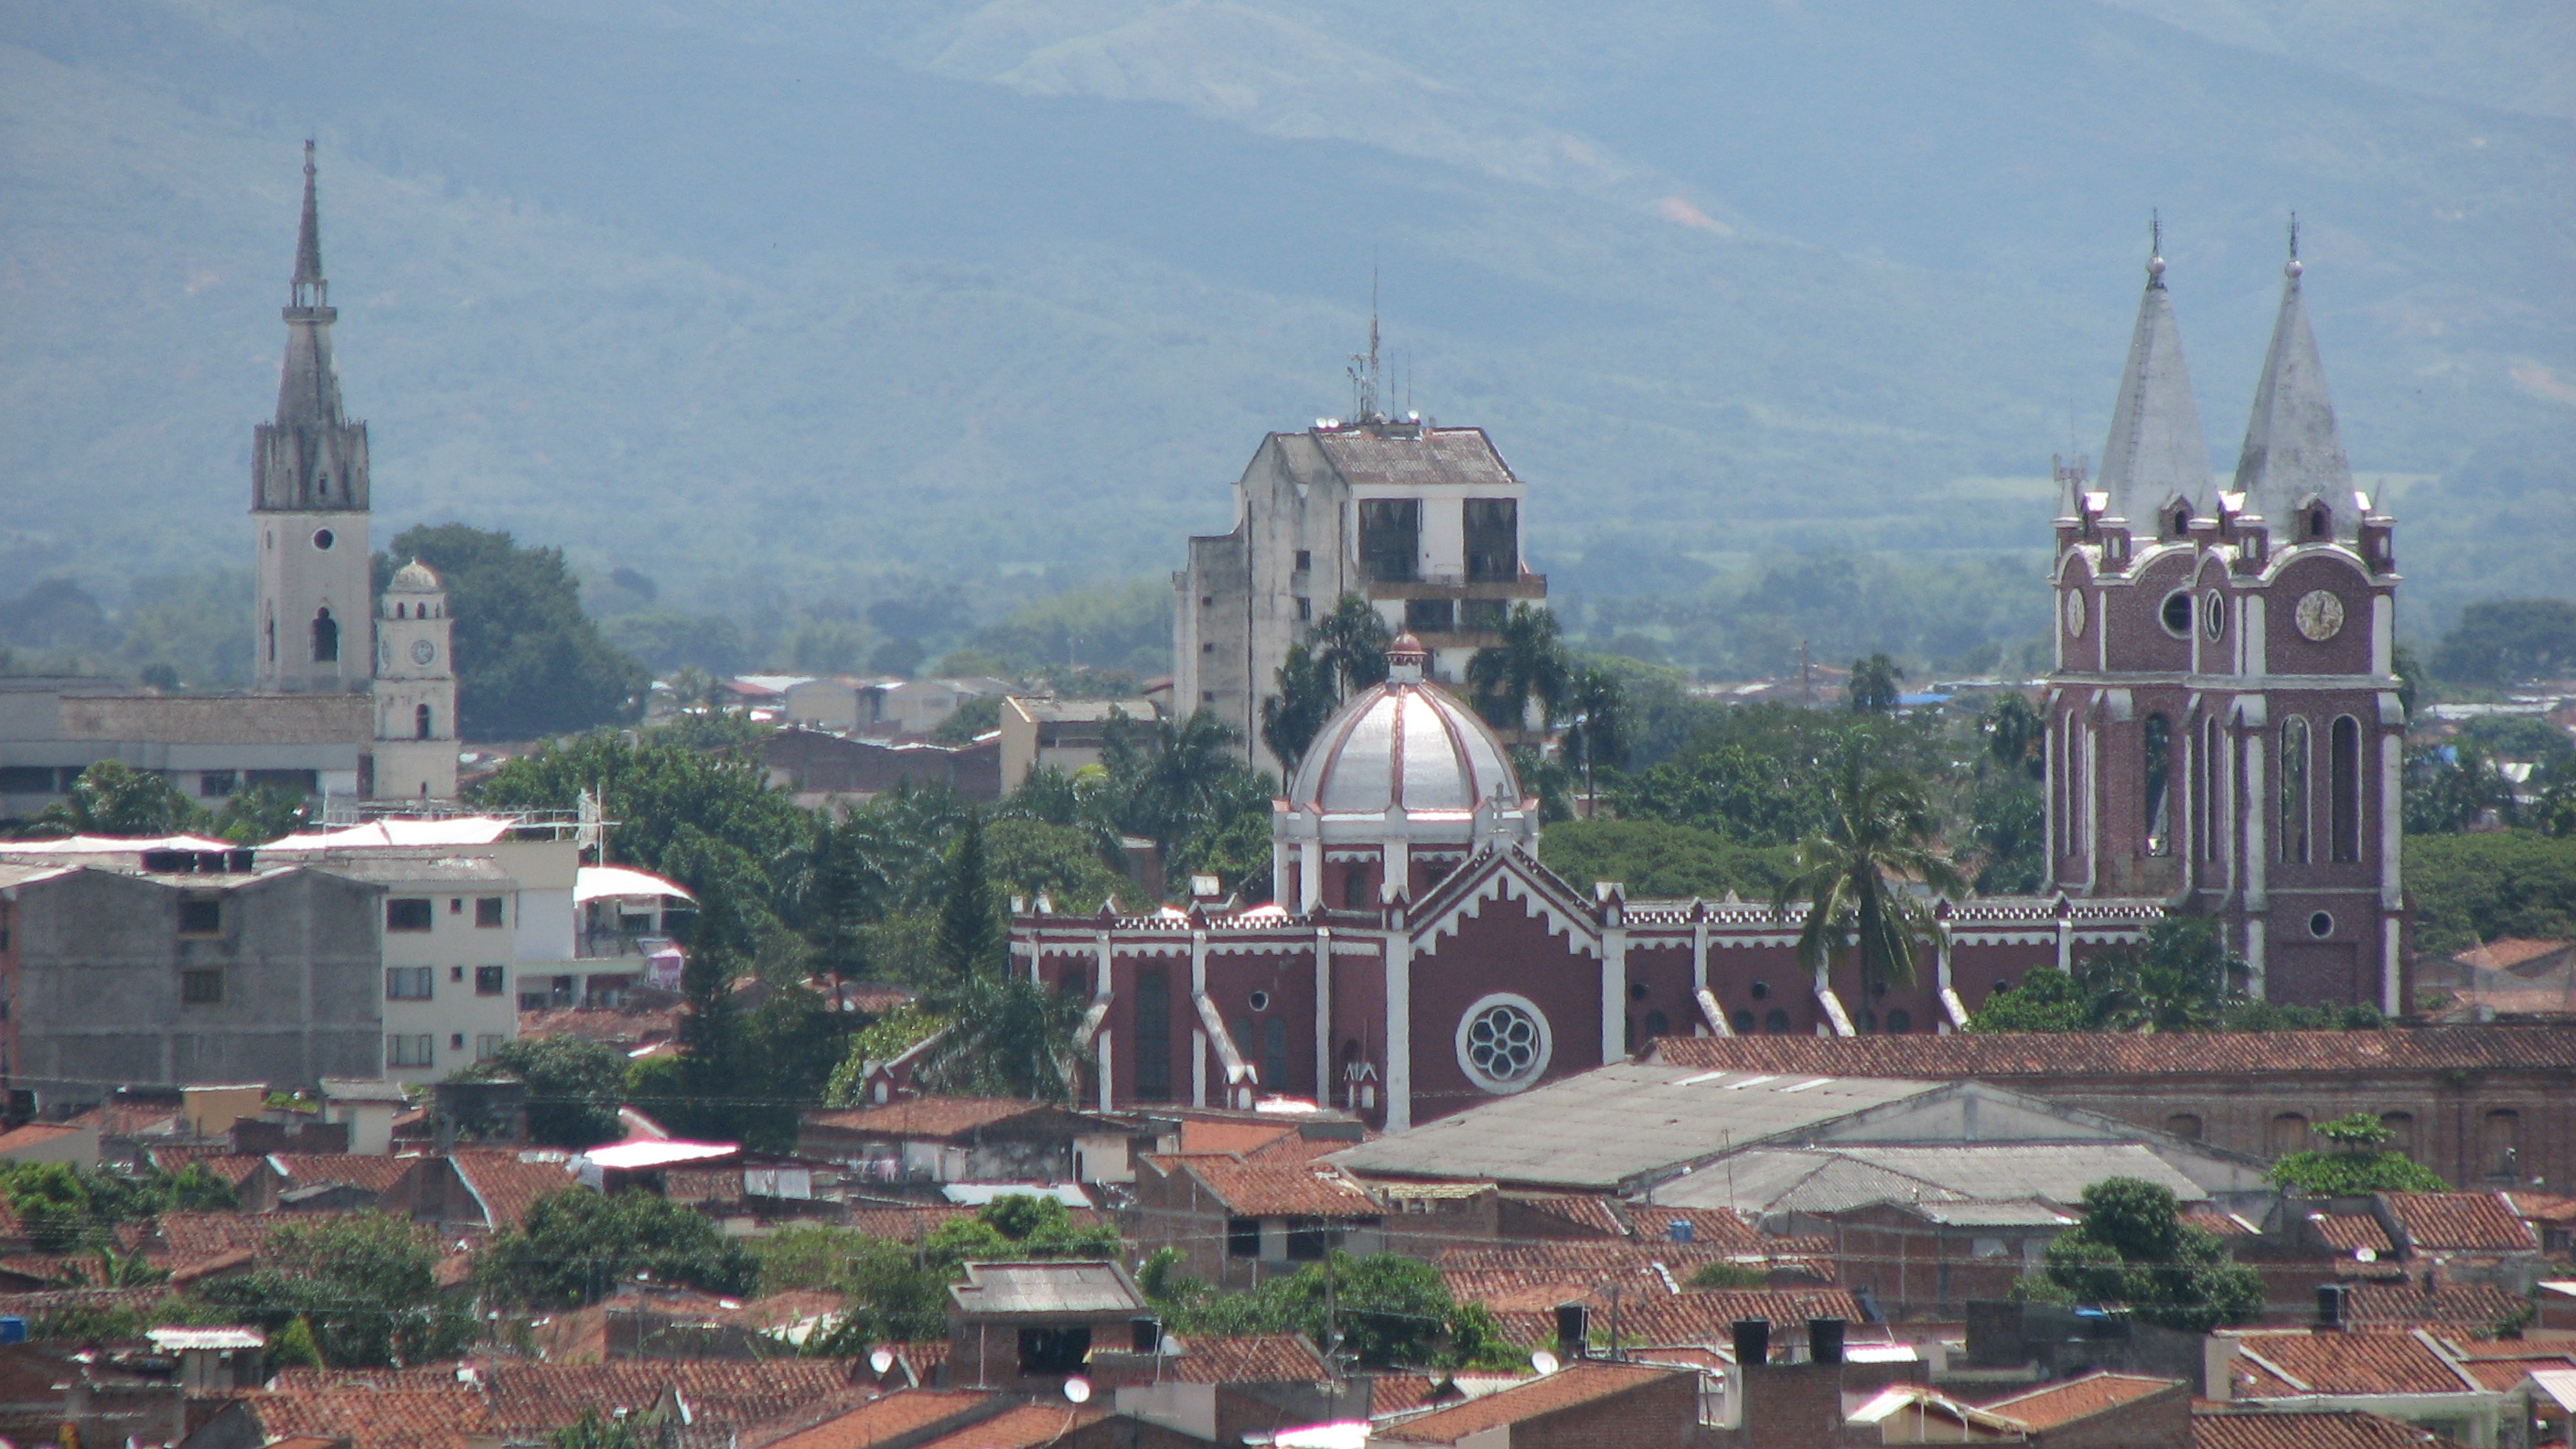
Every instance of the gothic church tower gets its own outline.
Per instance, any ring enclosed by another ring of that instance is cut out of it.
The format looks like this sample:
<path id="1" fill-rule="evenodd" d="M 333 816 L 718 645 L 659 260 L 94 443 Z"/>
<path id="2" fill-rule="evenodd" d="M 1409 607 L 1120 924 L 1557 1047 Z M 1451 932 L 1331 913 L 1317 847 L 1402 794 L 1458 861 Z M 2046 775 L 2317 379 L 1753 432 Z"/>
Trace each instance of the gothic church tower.
<path id="1" fill-rule="evenodd" d="M 313 143 L 307 141 L 302 215 L 290 303 L 282 312 L 289 333 L 275 420 L 255 428 L 253 514 L 256 552 L 255 688 L 262 692 L 340 693 L 364 689 L 372 676 L 375 651 L 371 637 L 368 444 L 366 424 L 344 417 L 331 351 L 331 327 L 337 311 L 329 305 L 319 246 Z"/>
<path id="2" fill-rule="evenodd" d="M 2369 1002 L 2394 1015 L 2407 1007 L 2400 866 L 2403 717 L 2392 667 L 2395 615 L 2394 521 L 2354 487 L 2304 305 L 2294 231 L 2281 306 L 2232 487 L 2213 487 L 2159 256 L 2153 259 L 2097 489 L 2071 495 L 2058 522 L 2056 660 L 2047 702 L 2050 886 L 2071 896 L 2144 898 L 2221 921 L 2228 946 L 2246 958 L 2254 997 L 2300 1004 Z"/>

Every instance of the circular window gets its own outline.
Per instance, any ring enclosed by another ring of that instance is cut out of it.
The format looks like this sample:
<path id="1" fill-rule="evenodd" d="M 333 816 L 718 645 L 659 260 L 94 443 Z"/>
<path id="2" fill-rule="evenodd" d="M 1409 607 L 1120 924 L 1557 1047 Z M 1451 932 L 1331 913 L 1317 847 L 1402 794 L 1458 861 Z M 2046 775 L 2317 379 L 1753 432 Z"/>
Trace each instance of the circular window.
<path id="1" fill-rule="evenodd" d="M 2193 599 L 2187 590 L 2177 590 L 2165 596 L 2160 607 L 2160 619 L 2165 630 L 2174 637 L 2188 639 L 2191 630 Z"/>
<path id="2" fill-rule="evenodd" d="M 2295 608 L 2294 621 L 2301 635 L 2312 642 L 2325 642 L 2335 637 L 2344 624 L 2345 610 L 2342 601 L 2333 593 L 2320 589 L 2310 591 L 2301 598 Z"/>
<path id="3" fill-rule="evenodd" d="M 2070 637 L 2081 638 L 2085 629 L 2087 614 L 2086 598 L 2080 591 L 2070 591 L 2064 596 L 2063 613 L 2066 631 Z"/>
<path id="4" fill-rule="evenodd" d="M 1732 1029 L 1739 1036 L 1752 1035 L 1756 1027 L 1756 1016 L 1750 1009 L 1737 1009 L 1731 1016 Z"/>
<path id="5" fill-rule="evenodd" d="M 1639 981 L 1631 981 L 1629 989 L 1630 999 L 1637 1001 L 1642 1001 L 1646 999 L 1649 993 L 1647 985 Z"/>
<path id="6" fill-rule="evenodd" d="M 325 528 L 316 531 L 312 537 L 312 542 L 317 549 L 327 551 L 334 546 L 336 539 L 332 530 Z"/>
<path id="7" fill-rule="evenodd" d="M 2201 622 L 2204 635 L 2213 642 L 2218 641 L 2224 635 L 2226 620 L 2225 597 L 2220 591 L 2213 589 L 2205 593 L 2201 602 Z"/>
<path id="8" fill-rule="evenodd" d="M 2319 911 L 2311 915 L 2308 921 L 2308 928 L 2312 936 L 2320 939 L 2330 936 L 2333 932 L 2335 922 L 2328 912 Z"/>
<path id="9" fill-rule="evenodd" d="M 409 652 L 414 663 L 423 666 L 430 664 L 435 657 L 436 652 L 435 645 L 429 639 L 417 639 L 412 644 Z"/>
<path id="10" fill-rule="evenodd" d="M 1791 1027 L 1790 1018 L 1784 1010 L 1775 1009 L 1768 1013 L 1764 1022 L 1765 1032 L 1772 1034 L 1789 1034 Z"/>
<path id="11" fill-rule="evenodd" d="M 1757 980 L 1750 984 L 1749 995 L 1756 1000 L 1768 999 L 1770 993 L 1770 989 L 1766 982 Z"/>
<path id="12" fill-rule="evenodd" d="M 1256 1013 L 1266 1011 L 1270 1005 L 1270 997 L 1266 991 L 1256 990 L 1249 994 L 1248 1002 L 1250 1009 Z"/>
<path id="13" fill-rule="evenodd" d="M 1517 995 L 1498 993 L 1481 998 L 1467 1010 L 1458 1028 L 1456 1044 L 1459 1063 L 1471 1080 L 1486 1091 L 1498 1094 L 1516 1092 L 1534 1084 L 1549 1063 L 1553 1045 L 1546 1020 L 1535 1004 Z"/>

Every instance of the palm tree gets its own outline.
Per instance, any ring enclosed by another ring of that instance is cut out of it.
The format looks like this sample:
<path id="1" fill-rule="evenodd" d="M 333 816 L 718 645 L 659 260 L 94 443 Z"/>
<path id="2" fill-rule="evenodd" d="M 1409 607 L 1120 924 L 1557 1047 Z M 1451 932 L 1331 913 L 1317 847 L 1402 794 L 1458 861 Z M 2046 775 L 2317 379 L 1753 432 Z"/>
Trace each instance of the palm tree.
<path id="1" fill-rule="evenodd" d="M 1304 753 L 1341 700 L 1333 666 L 1302 644 L 1292 645 L 1276 674 L 1277 693 L 1263 700 L 1261 706 L 1261 738 L 1288 774 L 1293 775 Z"/>
<path id="2" fill-rule="evenodd" d="M 1525 603 L 1516 605 L 1500 627 L 1502 644 L 1477 651 L 1468 664 L 1467 679 L 1476 707 L 1488 722 L 1503 728 L 1525 728 L 1531 701 L 1539 705 L 1539 729 L 1551 728 L 1569 694 L 1573 680 L 1559 622 L 1552 612 Z"/>
<path id="3" fill-rule="evenodd" d="M 1841 962 L 1856 946 L 1864 989 L 1912 984 L 1916 943 L 1926 929 L 1927 904 L 1909 893 L 1909 879 L 1939 894 L 1965 894 L 1966 880 L 1934 843 L 1938 818 L 1921 781 L 1872 763 L 1865 739 L 1847 740 L 1829 778 L 1826 830 L 1797 845 L 1792 874 L 1775 896 L 1774 911 L 1785 918 L 1795 900 L 1808 902 L 1796 958 L 1811 973 Z"/>
<path id="4" fill-rule="evenodd" d="M 1899 704 L 1899 683 L 1904 677 L 1904 670 L 1882 651 L 1854 661 L 1847 687 L 1851 710 L 1862 713 L 1893 713 Z"/>
<path id="5" fill-rule="evenodd" d="M 1356 594 L 1344 594 L 1332 613 L 1315 622 L 1308 636 L 1317 660 L 1338 684 L 1339 697 L 1344 698 L 1385 681 L 1389 671 L 1386 654 L 1395 632 L 1371 604 Z"/>

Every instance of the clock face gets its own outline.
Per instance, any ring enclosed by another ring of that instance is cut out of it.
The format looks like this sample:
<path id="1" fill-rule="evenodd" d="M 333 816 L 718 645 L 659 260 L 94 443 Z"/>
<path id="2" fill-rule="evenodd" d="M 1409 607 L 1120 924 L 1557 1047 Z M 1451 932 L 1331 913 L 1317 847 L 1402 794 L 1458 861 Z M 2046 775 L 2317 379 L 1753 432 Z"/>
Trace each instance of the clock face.
<path id="1" fill-rule="evenodd" d="M 2295 623 L 2300 633 L 2311 642 L 2324 642 L 2336 636 L 2344 622 L 2344 607 L 2340 599 L 2332 593 L 2321 589 L 2311 591 L 2301 598 L 2295 609 Z"/>
<path id="2" fill-rule="evenodd" d="M 411 659 L 418 665 L 428 665 L 435 658 L 436 650 L 432 642 L 426 639 L 414 640 L 410 650 Z"/>
<path id="3" fill-rule="evenodd" d="M 2071 591 L 2065 595 L 2063 610 L 2066 630 L 2071 637 L 2081 638 L 2086 627 L 2087 609 L 2084 595 L 2079 591 Z"/>
<path id="4" fill-rule="evenodd" d="M 2207 638 L 2214 643 L 2223 637 L 2226 625 L 2225 597 L 2220 591 L 2212 589 L 2204 595 L 2202 607 L 2202 627 Z"/>

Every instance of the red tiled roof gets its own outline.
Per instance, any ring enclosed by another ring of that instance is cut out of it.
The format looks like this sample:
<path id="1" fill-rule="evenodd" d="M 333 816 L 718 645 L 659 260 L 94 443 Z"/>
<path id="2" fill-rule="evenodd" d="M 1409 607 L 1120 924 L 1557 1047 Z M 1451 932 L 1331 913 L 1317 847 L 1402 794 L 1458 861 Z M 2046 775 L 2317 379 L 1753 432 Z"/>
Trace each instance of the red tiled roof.
<path id="1" fill-rule="evenodd" d="M 2465 1325 L 2485 1329 L 2513 1317 L 2529 1307 L 2528 1300 L 2492 1283 L 2451 1281 L 2441 1282 L 2429 1293 L 2415 1282 L 2402 1279 L 2389 1282 L 2357 1282 L 2349 1285 L 2346 1306 L 2346 1322 L 2359 1326 Z"/>
<path id="2" fill-rule="evenodd" d="M 2576 1059 L 2576 1025 L 2476 1024 L 2350 1031 L 2095 1033 L 1970 1033 L 1836 1037 L 1670 1037 L 1657 1039 L 1653 1060 L 1700 1069 L 1944 1080 L 1962 1077 L 2200 1075 L 2276 1075 L 2295 1072 L 2430 1071 L 2461 1069 L 2557 1069 Z"/>
<path id="3" fill-rule="evenodd" d="M 2184 1209 L 2182 1223 L 2222 1237 L 2252 1236 L 2259 1235 L 2257 1230 L 2236 1215 L 2202 1205 Z"/>
<path id="4" fill-rule="evenodd" d="M 2517 1386 L 2535 1370 L 2565 1370 L 2576 1366 L 2576 1354 L 2548 1354 L 2528 1353 L 2518 1357 L 2469 1359 L 2462 1364 L 2462 1369 L 2486 1388 L 2506 1392 Z"/>
<path id="5" fill-rule="evenodd" d="M 2192 1423 L 2194 1449 L 2424 1449 L 2456 1443 L 2411 1424 L 2360 1411 L 2195 1412 Z"/>
<path id="6" fill-rule="evenodd" d="M 1192 1174 L 1233 1214 L 1250 1217 L 1294 1216 L 1349 1220 L 1381 1217 L 1384 1209 L 1362 1188 L 1336 1171 L 1313 1169 L 1303 1164 L 1247 1163 L 1231 1157 L 1190 1157 L 1179 1165 Z"/>
<path id="7" fill-rule="evenodd" d="M 2527 1221 L 2576 1223 L 2576 1198 L 2533 1192 L 2510 1192 L 2505 1195 L 2511 1208 Z"/>
<path id="8" fill-rule="evenodd" d="M 1637 1365 L 1579 1362 L 1548 1375 L 1414 1419 L 1376 1429 L 1371 1437 L 1434 1444 L 1454 1444 L 1467 1436 L 1505 1425 L 1516 1424 L 1624 1393 L 1662 1380 L 1679 1371 Z"/>
<path id="9" fill-rule="evenodd" d="M 2268 1398 L 2315 1394 L 2385 1394 L 2466 1393 L 2469 1387 L 2436 1351 L 2406 1331 L 2364 1330 L 2319 1333 L 2293 1330 L 2245 1332 L 2236 1367 L 2241 1397 Z"/>
<path id="10" fill-rule="evenodd" d="M 1049 1104 L 1018 1099 L 931 1096 L 897 1101 L 883 1105 L 844 1109 L 810 1110 L 802 1114 L 803 1123 L 845 1132 L 919 1138 L 949 1138 L 1032 1114 L 1061 1111 Z"/>
<path id="11" fill-rule="evenodd" d="M 1080 1406 L 1039 1404 L 1020 1407 L 918 1444 L 914 1449 L 1031 1449 L 1052 1444 L 1069 1434 L 1109 1417 L 1109 1409 L 1096 1404 Z"/>
<path id="12" fill-rule="evenodd" d="M 1191 1383 L 1286 1383 L 1319 1382 L 1331 1376 L 1328 1368 L 1311 1343 L 1300 1333 L 1229 1336 L 1188 1334 L 1181 1339 L 1185 1352 L 1164 1364 L 1162 1378 Z"/>
<path id="13" fill-rule="evenodd" d="M 2515 966 L 2565 951 L 2571 944 L 2565 940 L 2502 937 L 2456 955 L 2453 959 L 2471 965 L 2493 970 L 2508 970 Z"/>
<path id="14" fill-rule="evenodd" d="M 981 1390 L 901 1390 L 813 1425 L 772 1437 L 755 1433 L 742 1436 L 742 1449 L 864 1449 L 898 1436 L 916 1432 L 989 1402 L 997 1396 Z"/>
<path id="15" fill-rule="evenodd" d="M 623 1011 L 595 1008 L 557 1008 L 519 1013 L 519 1034 L 524 1037 L 567 1035 L 616 1046 L 629 1047 L 671 1040 L 677 1036 L 680 1013 L 676 1008 L 635 1011 Z"/>
<path id="16" fill-rule="evenodd" d="M 845 1360 L 800 1358 L 763 1361 L 699 1360 L 622 1360 L 594 1365 L 512 1361 L 483 1370 L 478 1393 L 507 1435 L 537 1440 L 578 1420 L 584 1411 L 646 1410 L 672 1388 L 685 1396 L 699 1425 L 745 1425 L 781 1417 L 847 1385 L 850 1367 Z M 338 1393 L 354 1385 L 403 1390 L 456 1382 L 454 1364 L 433 1364 L 415 1368 L 338 1370 L 286 1369 L 275 1378 L 274 1389 L 281 1394 Z"/>
<path id="17" fill-rule="evenodd" d="M 1392 1372 L 1371 1376 L 1371 1416 L 1381 1418 L 1396 1413 L 1427 1407 L 1438 1398 L 1455 1397 L 1454 1388 L 1446 1396 L 1441 1391 L 1450 1381 L 1443 1375 L 1412 1372 Z"/>
<path id="18" fill-rule="evenodd" d="M 1248 1154 L 1275 1144 L 1282 1138 L 1298 1135 L 1296 1128 L 1275 1123 L 1221 1120 L 1184 1119 L 1180 1123 L 1178 1152 L 1189 1154 L 1212 1153 Z"/>
<path id="19" fill-rule="evenodd" d="M 2364 1214 L 2314 1213 L 2309 1217 L 2320 1237 L 2328 1246 L 2347 1253 L 2367 1249 L 2377 1254 L 2393 1253 L 2395 1247 L 2375 1217 Z"/>
<path id="20" fill-rule="evenodd" d="M 2045 1386 L 1983 1405 L 1985 1409 L 2012 1418 L 2033 1429 L 2047 1429 L 2112 1410 L 2179 1386 L 2184 1381 L 2102 1372 Z"/>
<path id="21" fill-rule="evenodd" d="M 45 1145 L 76 1134 L 81 1129 L 70 1123 L 41 1123 L 31 1122 L 0 1134 L 0 1157 L 6 1157 L 18 1151 Z"/>
<path id="22" fill-rule="evenodd" d="M 508 1149 L 474 1148 L 456 1150 L 451 1157 L 453 1167 L 474 1197 L 483 1204 L 491 1228 L 497 1232 L 521 1227 L 533 1203 L 546 1195 L 582 1187 L 562 1160 L 522 1161 L 520 1152 Z"/>
<path id="23" fill-rule="evenodd" d="M 477 1389 L 457 1382 L 451 1370 L 444 1384 L 420 1383 L 394 1388 L 355 1386 L 315 1392 L 256 1393 L 244 1396 L 266 1437 L 310 1436 L 351 1439 L 353 1449 L 462 1449 L 467 1437 L 498 1438 L 504 1431 Z"/>
<path id="24" fill-rule="evenodd" d="M 2436 1193 L 2382 1193 L 2414 1252 L 2433 1250 L 2513 1252 L 2536 1252 L 2540 1246 L 2528 1226 L 2498 1192 L 2444 1192 Z"/>
<path id="25" fill-rule="evenodd" d="M 395 1190 L 428 1159 L 371 1154 L 339 1153 L 272 1153 L 267 1158 L 296 1188 L 325 1183 L 352 1185 L 379 1197 Z"/>
<path id="26" fill-rule="evenodd" d="M 265 1165 L 266 1158 L 255 1154 L 233 1154 L 218 1148 L 211 1150 L 195 1147 L 157 1147 L 148 1149 L 147 1154 L 157 1168 L 175 1175 L 193 1163 L 237 1190 L 255 1173 Z"/>
<path id="27" fill-rule="evenodd" d="M 1608 1238 L 1623 1238 L 1629 1235 L 1631 1225 L 1612 1200 L 1603 1196 L 1590 1194 L 1516 1193 L 1504 1194 L 1505 1202 Z"/>
<path id="28" fill-rule="evenodd" d="M 345 1214 L 317 1211 L 288 1213 L 165 1212 L 156 1219 L 157 1250 L 147 1241 L 147 1256 L 171 1264 L 182 1264 L 245 1250 L 264 1250 L 270 1233 L 279 1227 L 295 1224 L 316 1224 L 336 1219 Z"/>

